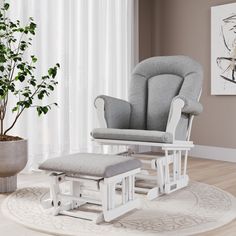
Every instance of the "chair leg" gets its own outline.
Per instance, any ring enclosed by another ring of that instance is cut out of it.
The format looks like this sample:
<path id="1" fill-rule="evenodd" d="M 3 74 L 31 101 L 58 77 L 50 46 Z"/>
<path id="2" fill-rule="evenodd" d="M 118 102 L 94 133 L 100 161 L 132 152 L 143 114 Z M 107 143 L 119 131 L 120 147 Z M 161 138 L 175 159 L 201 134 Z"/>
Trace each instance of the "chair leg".
<path id="1" fill-rule="evenodd" d="M 175 159 L 176 155 L 176 150 L 174 150 L 173 153 L 173 158 L 174 156 L 173 161 L 173 181 L 176 181 L 177 177 L 177 170 L 176 172 L 177 167 L 176 158 Z"/>
<path id="2" fill-rule="evenodd" d="M 173 150 L 173 155 L 168 155 L 167 156 L 168 152 L 165 152 L 166 165 L 165 170 L 166 170 L 164 176 L 165 174 L 164 192 L 167 194 L 187 186 L 188 182 L 188 176 L 186 175 L 187 163 L 187 150 Z M 170 176 L 169 170 L 169 166 L 172 162 L 173 164 L 173 176 Z M 182 151 L 185 151 L 184 168 L 182 168 Z"/>
<path id="3" fill-rule="evenodd" d="M 184 162 L 184 169 L 183 174 L 186 175 L 187 173 L 187 164 L 188 154 L 188 150 L 185 151 Z"/>
<path id="4" fill-rule="evenodd" d="M 182 153 L 180 149 L 178 152 L 177 162 L 178 160 L 178 179 L 182 178 L 181 177 L 182 171 Z"/>
<path id="5" fill-rule="evenodd" d="M 165 150 L 165 183 L 167 183 L 167 185 L 170 181 L 170 177 L 169 164 L 170 162 L 169 161 L 168 150 Z"/>
<path id="6" fill-rule="evenodd" d="M 161 159 L 156 161 L 157 165 L 156 163 L 157 169 L 156 167 L 157 175 L 157 183 L 160 189 L 160 193 L 163 193 L 164 191 L 164 172 L 163 167 L 164 169 L 163 160 L 164 159 Z"/>

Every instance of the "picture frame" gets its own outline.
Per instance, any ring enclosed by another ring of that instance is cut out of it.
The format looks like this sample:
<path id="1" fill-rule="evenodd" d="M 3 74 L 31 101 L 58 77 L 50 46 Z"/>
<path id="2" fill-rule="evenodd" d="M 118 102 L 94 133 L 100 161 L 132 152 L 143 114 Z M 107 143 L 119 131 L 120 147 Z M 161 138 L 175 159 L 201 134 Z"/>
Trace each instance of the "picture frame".
<path id="1" fill-rule="evenodd" d="M 235 3 L 211 7 L 211 95 L 236 95 L 236 3 Z"/>

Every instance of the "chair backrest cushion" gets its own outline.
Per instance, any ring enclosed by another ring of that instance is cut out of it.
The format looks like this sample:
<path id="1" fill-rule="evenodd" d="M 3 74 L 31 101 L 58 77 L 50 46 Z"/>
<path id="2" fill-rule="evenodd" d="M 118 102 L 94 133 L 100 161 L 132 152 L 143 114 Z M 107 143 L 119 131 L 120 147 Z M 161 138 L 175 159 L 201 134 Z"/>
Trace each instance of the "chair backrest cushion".
<path id="1" fill-rule="evenodd" d="M 129 101 L 132 105 L 132 110 L 131 114 L 130 127 L 133 129 L 141 129 L 165 131 L 167 123 L 171 102 L 174 97 L 178 95 L 182 95 L 192 99 L 197 100 L 202 87 L 202 83 L 203 75 L 201 66 L 197 62 L 190 58 L 185 56 L 164 56 L 160 57 L 153 57 L 143 61 L 137 65 L 133 72 L 130 86 Z M 180 130 L 177 130 L 177 138 L 183 139 L 187 129 L 188 122 L 188 118 L 183 113 L 179 127 Z"/>

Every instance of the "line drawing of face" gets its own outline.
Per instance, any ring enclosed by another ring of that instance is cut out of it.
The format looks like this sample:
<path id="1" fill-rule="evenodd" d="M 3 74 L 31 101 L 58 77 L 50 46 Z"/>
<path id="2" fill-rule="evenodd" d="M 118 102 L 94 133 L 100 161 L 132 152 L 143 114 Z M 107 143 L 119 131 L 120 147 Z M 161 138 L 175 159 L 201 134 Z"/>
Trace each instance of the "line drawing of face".
<path id="1" fill-rule="evenodd" d="M 222 38 L 225 48 L 227 56 L 219 56 L 216 61 L 218 66 L 222 71 L 221 76 L 221 78 L 226 80 L 230 82 L 236 83 L 236 79 L 234 74 L 236 69 L 236 14 L 232 14 L 232 15 L 223 19 L 222 18 L 221 33 Z"/>
<path id="2" fill-rule="evenodd" d="M 222 30 L 223 37 L 225 40 L 226 45 L 225 45 L 228 50 L 228 51 L 232 52 L 235 48 L 236 44 L 236 14 L 232 14 L 231 16 L 223 19 Z"/>

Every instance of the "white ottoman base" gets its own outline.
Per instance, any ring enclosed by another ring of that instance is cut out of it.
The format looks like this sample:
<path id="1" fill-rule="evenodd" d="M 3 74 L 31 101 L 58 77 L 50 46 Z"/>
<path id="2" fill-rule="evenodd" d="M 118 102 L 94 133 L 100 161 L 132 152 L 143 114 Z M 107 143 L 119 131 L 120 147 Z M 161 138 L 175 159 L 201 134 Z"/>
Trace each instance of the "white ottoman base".
<path id="1" fill-rule="evenodd" d="M 48 207 L 53 207 L 53 214 L 57 215 L 61 214 L 88 220 L 94 221 L 95 223 L 99 223 L 103 221 L 109 222 L 113 220 L 134 209 L 139 208 L 140 204 L 138 199 L 134 199 L 135 175 L 140 172 L 139 168 L 124 173 L 119 175 L 113 176 L 109 178 L 90 177 L 88 176 L 70 177 L 63 173 L 58 173 L 54 172 L 50 174 L 51 181 L 50 190 L 50 199 L 43 204 Z M 71 210 L 78 208 L 86 203 L 90 203 L 103 206 L 101 213 L 97 214 L 93 212 L 78 211 L 75 213 L 69 210 Z M 100 192 L 101 197 L 101 201 L 94 199 L 88 198 L 83 196 L 83 189 L 86 189 L 86 184 L 89 184 L 89 187 L 94 186 L 96 191 Z M 60 187 L 61 182 L 62 183 L 66 181 L 71 181 L 71 187 L 70 192 L 64 193 Z M 121 185 L 122 197 L 122 202 L 116 203 L 116 187 L 118 184 Z"/>

